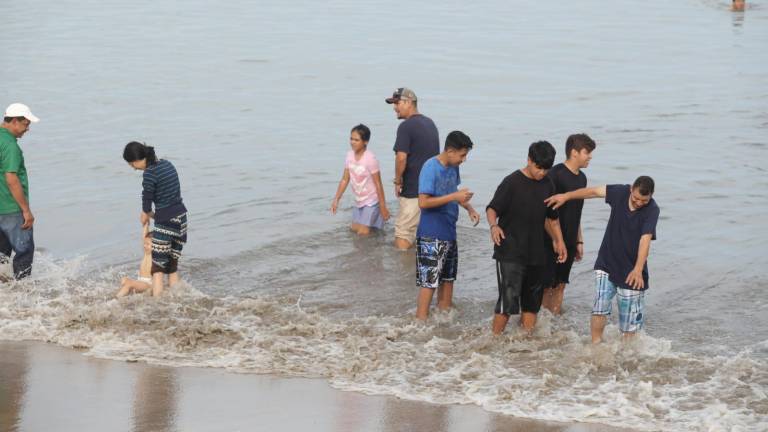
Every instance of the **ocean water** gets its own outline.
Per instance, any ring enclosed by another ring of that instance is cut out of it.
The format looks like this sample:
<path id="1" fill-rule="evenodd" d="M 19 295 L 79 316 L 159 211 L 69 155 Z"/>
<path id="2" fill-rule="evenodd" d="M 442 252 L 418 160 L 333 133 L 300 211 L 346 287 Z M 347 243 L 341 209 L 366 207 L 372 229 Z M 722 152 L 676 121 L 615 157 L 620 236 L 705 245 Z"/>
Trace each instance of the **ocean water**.
<path id="1" fill-rule="evenodd" d="M 756 431 L 768 429 L 768 289 L 765 218 L 768 214 L 768 3 L 754 1 L 744 13 L 730 13 L 727 2 L 694 0 L 546 3 L 493 1 L 474 6 L 465 2 L 206 2 L 33 1 L 6 5 L 0 19 L 4 42 L 15 48 L 2 59 L 0 101 L 28 103 L 41 119 L 21 141 L 29 172 L 38 254 L 32 279 L 0 286 L 0 340 L 38 340 L 85 349 L 87 355 L 176 366 L 221 367 L 241 372 L 322 377 L 339 389 L 441 403 L 477 404 L 488 410 L 527 418 L 590 422 L 648 430 Z M 473 206 L 482 209 L 503 177 L 524 165 L 528 144 L 546 138 L 561 152 L 568 134 L 585 131 L 599 143 L 587 173 L 590 184 L 629 183 L 641 174 L 657 180 L 656 199 L 663 211 L 649 261 L 651 275 L 646 332 L 628 347 L 619 343 L 615 321 L 607 328 L 608 342 L 595 348 L 589 343 L 588 324 L 593 286 L 591 269 L 608 215 L 608 206 L 595 199 L 584 210 L 585 261 L 574 266 L 562 318 L 542 313 L 536 333 L 528 339 L 511 326 L 500 339 L 489 336 L 496 286 L 487 225 L 473 227 L 463 213 L 459 221 L 460 261 L 454 312 L 434 315 L 426 326 L 414 324 L 414 255 L 391 249 L 392 225 L 373 238 L 357 239 L 347 231 L 352 204 L 349 190 L 339 215 L 330 215 L 330 202 L 341 174 L 349 129 L 361 121 L 373 129 L 369 148 L 379 156 L 391 208 L 396 208 L 388 182 L 394 167 L 391 149 L 398 121 L 383 99 L 401 85 L 415 89 L 422 112 L 435 120 L 442 137 L 457 128 L 471 136 L 476 145 L 462 169 L 463 185 L 474 190 Z M 140 258 L 140 176 L 121 160 L 122 147 L 130 140 L 147 141 L 178 167 L 192 227 L 181 268 L 186 282 L 157 301 L 141 297 L 112 299 L 120 276 L 135 274 Z"/>

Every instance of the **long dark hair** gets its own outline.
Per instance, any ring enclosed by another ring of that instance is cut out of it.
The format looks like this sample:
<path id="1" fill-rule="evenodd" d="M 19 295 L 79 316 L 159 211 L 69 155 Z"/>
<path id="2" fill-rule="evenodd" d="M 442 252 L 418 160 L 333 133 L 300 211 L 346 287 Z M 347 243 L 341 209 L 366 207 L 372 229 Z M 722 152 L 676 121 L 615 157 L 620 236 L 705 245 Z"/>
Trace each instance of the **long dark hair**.
<path id="1" fill-rule="evenodd" d="M 147 166 L 153 165 L 158 162 L 155 153 L 154 148 L 145 144 L 133 141 L 126 144 L 123 154 L 123 158 L 129 163 L 139 160 L 146 159 Z"/>

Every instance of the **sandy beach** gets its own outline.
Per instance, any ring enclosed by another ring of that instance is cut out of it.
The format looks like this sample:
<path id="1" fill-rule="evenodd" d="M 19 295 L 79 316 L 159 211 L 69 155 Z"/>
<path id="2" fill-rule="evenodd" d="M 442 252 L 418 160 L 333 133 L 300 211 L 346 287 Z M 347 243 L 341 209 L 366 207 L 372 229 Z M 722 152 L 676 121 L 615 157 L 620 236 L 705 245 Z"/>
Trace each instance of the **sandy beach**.
<path id="1" fill-rule="evenodd" d="M 284 378 L 267 375 L 238 374 L 216 369 L 159 367 L 137 362 L 124 362 L 96 359 L 84 356 L 79 352 L 38 342 L 1 342 L 0 347 L 0 431 L 244 431 L 466 431 L 603 432 L 628 430 L 589 424 L 567 424 L 526 420 L 490 413 L 476 406 L 438 405 L 403 400 L 392 397 L 369 396 L 336 390 L 320 379 Z"/>

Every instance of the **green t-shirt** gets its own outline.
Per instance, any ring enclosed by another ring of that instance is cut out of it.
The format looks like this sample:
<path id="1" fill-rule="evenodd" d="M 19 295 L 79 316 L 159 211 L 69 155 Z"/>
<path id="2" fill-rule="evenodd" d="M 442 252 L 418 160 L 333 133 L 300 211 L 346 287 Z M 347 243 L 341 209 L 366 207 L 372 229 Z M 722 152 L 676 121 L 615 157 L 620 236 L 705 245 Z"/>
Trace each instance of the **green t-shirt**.
<path id="1" fill-rule="evenodd" d="M 22 186 L 25 197 L 29 199 L 27 172 L 24 163 L 23 154 L 17 142 L 17 139 L 6 129 L 0 126 L 0 174 L 2 174 L 0 181 L 0 214 L 19 213 L 21 209 L 9 190 L 5 177 L 5 173 L 16 173 Z"/>

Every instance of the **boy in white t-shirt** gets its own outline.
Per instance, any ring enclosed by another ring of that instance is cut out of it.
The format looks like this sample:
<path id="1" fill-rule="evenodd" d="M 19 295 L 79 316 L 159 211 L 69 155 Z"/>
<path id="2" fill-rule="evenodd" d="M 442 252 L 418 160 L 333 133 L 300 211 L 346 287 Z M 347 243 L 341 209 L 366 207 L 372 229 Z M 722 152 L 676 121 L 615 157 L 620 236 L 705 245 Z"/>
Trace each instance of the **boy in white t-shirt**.
<path id="1" fill-rule="evenodd" d="M 360 124 L 351 129 L 350 140 L 351 150 L 347 153 L 344 172 L 331 205 L 331 211 L 335 215 L 340 200 L 347 187 L 351 183 L 355 199 L 355 206 L 352 219 L 351 230 L 360 235 L 368 235 L 371 228 L 381 229 L 384 223 L 390 216 L 386 203 L 383 186 L 381 180 L 378 160 L 372 152 L 366 149 L 370 138 L 370 131 L 367 126 Z"/>

